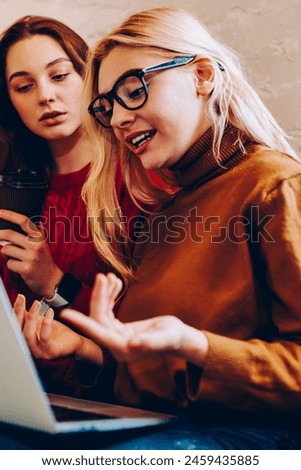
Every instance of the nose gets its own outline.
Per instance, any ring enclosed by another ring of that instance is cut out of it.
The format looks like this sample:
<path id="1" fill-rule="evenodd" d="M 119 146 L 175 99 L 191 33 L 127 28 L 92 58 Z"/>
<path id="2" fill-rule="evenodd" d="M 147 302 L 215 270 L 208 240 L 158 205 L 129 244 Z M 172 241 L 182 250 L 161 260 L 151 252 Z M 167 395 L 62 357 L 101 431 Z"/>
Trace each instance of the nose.
<path id="1" fill-rule="evenodd" d="M 55 93 L 53 87 L 48 83 L 40 83 L 38 86 L 38 99 L 40 104 L 43 105 L 50 103 L 55 101 Z"/>
<path id="2" fill-rule="evenodd" d="M 114 101 L 114 102 L 111 120 L 111 126 L 117 128 L 124 128 L 130 125 L 134 122 L 135 118 L 135 112 L 134 110 L 130 110 L 125 108 L 115 100 Z"/>

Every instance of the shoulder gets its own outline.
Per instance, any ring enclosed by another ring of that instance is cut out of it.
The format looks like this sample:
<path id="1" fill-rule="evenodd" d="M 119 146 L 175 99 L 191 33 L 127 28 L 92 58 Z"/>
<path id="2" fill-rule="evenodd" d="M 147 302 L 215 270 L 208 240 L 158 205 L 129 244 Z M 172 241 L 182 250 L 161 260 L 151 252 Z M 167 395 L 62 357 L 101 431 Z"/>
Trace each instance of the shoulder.
<path id="1" fill-rule="evenodd" d="M 251 201 L 261 207 L 263 211 L 270 213 L 280 213 L 293 214 L 292 217 L 299 218 L 301 209 L 301 162 L 295 158 L 289 155 L 269 148 L 261 145 L 252 145 L 250 151 L 249 158 L 246 159 L 243 179 L 248 180 L 249 184 L 249 194 L 245 195 L 247 201 Z"/>
<path id="2" fill-rule="evenodd" d="M 289 155 L 267 147 L 262 145 L 254 144 L 250 144 L 246 149 L 246 159 L 239 165 L 235 169 L 236 176 L 240 176 L 241 180 L 249 183 L 253 188 L 257 187 L 267 193 L 278 187 L 284 182 L 288 180 L 295 179 L 301 185 L 301 161 Z"/>
<path id="3" fill-rule="evenodd" d="M 254 144 L 250 144 L 247 148 L 247 157 L 245 163 L 248 170 L 261 175 L 281 177 L 286 178 L 295 175 L 301 174 L 301 161 L 292 156 L 262 145 Z"/>

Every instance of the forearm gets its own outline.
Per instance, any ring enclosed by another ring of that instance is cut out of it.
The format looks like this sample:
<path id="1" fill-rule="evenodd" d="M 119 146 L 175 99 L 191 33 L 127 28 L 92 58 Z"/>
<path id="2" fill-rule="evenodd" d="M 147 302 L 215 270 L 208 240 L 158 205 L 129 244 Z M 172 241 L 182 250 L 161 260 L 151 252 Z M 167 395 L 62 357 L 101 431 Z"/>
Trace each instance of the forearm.
<path id="1" fill-rule="evenodd" d="M 56 289 L 57 286 L 61 280 L 64 274 L 62 270 L 56 265 L 53 265 L 52 271 L 48 273 L 46 280 L 46 281 L 38 293 L 43 296 L 47 299 L 51 299 L 54 296 Z"/>
<path id="2" fill-rule="evenodd" d="M 297 343 L 286 341 L 265 342 L 258 339 L 248 341 L 224 337 L 210 332 L 206 332 L 210 347 L 206 363 L 199 382 L 198 388 L 189 388 L 189 396 L 193 401 L 200 400 L 207 400 L 243 410 L 252 410 L 256 411 L 264 409 L 291 410 L 300 409 L 301 401 L 301 378 L 300 374 L 301 346 Z M 190 382 L 191 376 L 189 382 L 195 384 L 195 378 Z"/>
<path id="3" fill-rule="evenodd" d="M 104 360 L 102 351 L 98 345 L 93 341 L 83 336 L 80 336 L 81 341 L 79 346 L 77 350 L 74 355 L 75 359 L 78 360 L 85 360 L 90 362 L 94 364 L 100 368 L 103 364 Z"/>
<path id="4" fill-rule="evenodd" d="M 101 349 L 91 340 L 85 337 L 81 337 L 82 341 L 80 350 L 76 352 L 74 356 L 75 362 L 75 372 L 78 383 L 85 389 L 94 389 L 96 386 L 103 369 L 104 358 Z"/>

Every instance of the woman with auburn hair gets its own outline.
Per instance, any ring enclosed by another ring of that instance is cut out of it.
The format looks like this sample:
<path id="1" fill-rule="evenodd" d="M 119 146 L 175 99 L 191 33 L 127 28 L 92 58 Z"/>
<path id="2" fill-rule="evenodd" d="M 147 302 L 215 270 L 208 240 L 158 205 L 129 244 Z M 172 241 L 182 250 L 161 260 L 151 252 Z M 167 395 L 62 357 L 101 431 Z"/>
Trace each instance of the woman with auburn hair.
<path id="1" fill-rule="evenodd" d="M 114 386 L 117 400 L 122 403 L 179 413 L 179 420 L 163 430 L 152 431 L 131 439 L 128 434 L 111 449 L 296 449 L 298 432 L 291 423 L 300 415 L 301 397 L 301 314 L 300 310 L 301 266 L 300 234 L 301 230 L 301 165 L 282 130 L 248 82 L 236 54 L 209 34 L 196 18 L 182 9 L 156 8 L 133 14 L 97 43 L 90 57 L 86 75 L 85 100 L 91 116 L 87 121 L 87 130 L 94 144 L 92 167 L 85 188 L 89 216 L 95 217 L 101 207 L 106 208 L 101 224 L 94 227 L 93 235 L 97 248 L 130 284 L 116 318 L 113 312 L 114 302 L 121 289 L 121 281 L 113 274 L 97 276 L 88 317 L 70 309 L 61 312 L 61 318 L 91 337 L 95 343 L 83 341 L 74 331 L 55 321 L 51 309 L 41 318 L 38 304 L 34 304 L 27 315 L 21 302 L 15 309 L 32 353 L 54 357 L 65 353 L 93 359 L 101 367 L 106 365 L 103 354 L 107 351 L 116 359 L 117 371 Z M 158 206 L 146 221 L 137 239 L 131 267 L 124 263 L 121 253 L 116 253 L 108 241 L 120 233 L 120 221 L 112 224 L 114 176 L 116 172 L 116 155 L 120 155 L 125 180 L 133 199 Z M 171 183 L 176 190 L 167 191 L 154 185 L 148 177 L 148 170 L 155 171 L 164 182 Z M 35 328 L 41 328 L 43 339 L 36 338 Z"/>
<path id="2" fill-rule="evenodd" d="M 2 170 L 6 165 L 9 153 L 10 145 L 8 136 L 6 134 L 0 126 L 0 171 L 2 171 Z"/>
<path id="3" fill-rule="evenodd" d="M 45 307 L 51 305 L 57 310 L 68 304 L 88 313 L 91 291 L 96 273 L 109 271 L 108 264 L 97 252 L 88 229 L 86 206 L 81 196 L 82 188 L 89 172 L 92 152 L 89 139 L 83 127 L 80 109 L 87 56 L 89 51 L 86 42 L 68 26 L 53 18 L 38 16 L 26 16 L 16 20 L 0 37 L 0 120 L 9 140 L 11 153 L 2 171 L 16 169 L 32 170 L 48 179 L 48 190 L 42 211 L 40 227 L 30 226 L 28 218 L 16 212 L 0 210 L 0 218 L 21 226 L 23 233 L 6 229 L 0 230 L 0 241 L 10 242 L 1 248 L 1 267 L 2 277 L 12 302 L 16 300 L 17 293 L 24 294 L 30 303 L 35 299 L 44 298 Z M 124 189 L 120 172 L 116 180 L 116 208 L 123 199 L 123 211 L 127 214 L 137 211 Z M 63 374 L 68 382 L 71 370 Z M 54 375 L 59 373 L 53 360 Z M 51 386 L 58 385 L 57 379 Z"/>

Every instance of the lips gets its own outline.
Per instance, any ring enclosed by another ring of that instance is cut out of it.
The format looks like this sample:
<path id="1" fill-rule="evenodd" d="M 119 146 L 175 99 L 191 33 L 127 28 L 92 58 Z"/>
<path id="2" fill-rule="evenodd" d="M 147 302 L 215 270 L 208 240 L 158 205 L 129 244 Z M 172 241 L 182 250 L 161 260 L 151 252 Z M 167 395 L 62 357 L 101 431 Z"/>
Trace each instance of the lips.
<path id="1" fill-rule="evenodd" d="M 149 131 L 145 131 L 133 134 L 132 134 L 126 138 L 126 142 L 131 145 L 135 147 L 135 149 L 137 149 L 147 142 L 149 140 L 155 135 L 156 131 L 155 130 L 151 130 Z"/>
<path id="2" fill-rule="evenodd" d="M 53 119 L 57 117 L 66 114 L 58 111 L 53 111 L 51 112 L 45 113 L 40 117 L 39 121 L 41 121 L 41 122 L 49 119 Z"/>

